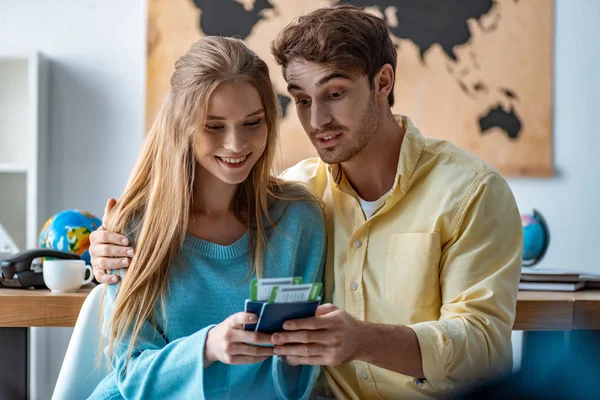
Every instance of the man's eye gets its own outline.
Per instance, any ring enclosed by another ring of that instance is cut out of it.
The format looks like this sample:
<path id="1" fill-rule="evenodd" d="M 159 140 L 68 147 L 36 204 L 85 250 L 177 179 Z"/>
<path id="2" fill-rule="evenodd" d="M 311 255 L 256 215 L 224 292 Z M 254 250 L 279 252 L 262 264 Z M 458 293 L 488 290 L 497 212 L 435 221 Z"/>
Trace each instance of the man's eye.
<path id="1" fill-rule="evenodd" d="M 333 98 L 339 98 L 343 97 L 343 96 L 345 93 L 345 91 L 338 91 L 331 93 L 330 97 L 331 96 Z"/>
<path id="2" fill-rule="evenodd" d="M 296 104 L 302 106 L 306 106 L 310 104 L 310 101 L 306 99 L 297 99 L 296 102 Z"/>

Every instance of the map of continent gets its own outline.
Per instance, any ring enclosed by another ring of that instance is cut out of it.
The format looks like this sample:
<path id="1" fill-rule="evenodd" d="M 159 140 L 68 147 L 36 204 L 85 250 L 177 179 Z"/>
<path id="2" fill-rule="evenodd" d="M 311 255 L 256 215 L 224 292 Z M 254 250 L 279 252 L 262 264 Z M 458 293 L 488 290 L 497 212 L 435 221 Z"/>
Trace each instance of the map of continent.
<path id="1" fill-rule="evenodd" d="M 356 5 L 383 19 L 388 26 L 398 53 L 395 92 L 397 102 L 392 111 L 408 115 L 425 136 L 447 139 L 482 158 L 507 176 L 547 176 L 552 174 L 552 102 L 551 77 L 552 11 L 546 0 L 445 0 L 352 0 L 340 2 Z M 282 0 L 151 0 L 149 10 L 148 120 L 157 107 L 158 95 L 164 96 L 165 87 L 155 81 L 169 76 L 177 56 L 176 48 L 183 54 L 194 40 L 204 35 L 237 36 L 267 62 L 283 113 L 281 159 L 277 169 L 282 169 L 315 154 L 298 121 L 279 66 L 273 62 L 269 46 L 279 31 L 295 18 L 316 8 L 334 4 L 340 1 L 305 0 L 301 3 Z M 177 25 L 164 23 L 169 15 L 182 17 Z M 165 51 L 173 56 L 171 65 L 166 65 Z M 542 7 L 549 11 L 540 13 Z"/>

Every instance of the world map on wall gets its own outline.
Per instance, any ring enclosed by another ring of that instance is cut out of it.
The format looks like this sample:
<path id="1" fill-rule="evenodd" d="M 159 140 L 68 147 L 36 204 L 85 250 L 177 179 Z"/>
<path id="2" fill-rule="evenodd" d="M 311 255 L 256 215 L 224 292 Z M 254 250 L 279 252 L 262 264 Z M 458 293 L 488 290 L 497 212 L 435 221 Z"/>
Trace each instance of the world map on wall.
<path id="1" fill-rule="evenodd" d="M 270 52 L 270 43 L 284 27 L 296 17 L 320 7 L 341 3 L 353 4 L 383 19 L 389 27 L 392 40 L 397 50 L 397 58 L 394 113 L 407 114 L 424 135 L 448 140 L 482 158 L 507 176 L 552 176 L 552 62 L 553 8 L 551 0 L 305 0 L 149 0 L 147 122 L 148 127 L 167 89 L 175 61 L 200 37 L 206 35 L 232 36 L 240 38 L 268 64 L 272 80 L 284 115 L 281 132 L 281 162 L 277 169 L 289 167 L 302 159 L 317 155 L 295 115 L 294 105 L 286 90 L 286 83 Z"/>
<path id="2" fill-rule="evenodd" d="M 470 33 L 467 23 L 469 19 L 477 20 L 492 10 L 493 0 L 462 0 L 459 8 L 455 2 L 434 0 L 366 0 L 342 1 L 360 7 L 376 7 L 382 15 L 392 6 L 397 14 L 402 16 L 402 20 L 388 25 L 392 34 L 399 38 L 412 41 L 419 49 L 422 62 L 424 53 L 435 44 L 440 45 L 447 57 L 453 61 L 457 59 L 454 50 L 455 46 L 464 45 L 470 40 Z M 229 36 L 247 39 L 256 24 L 265 19 L 263 11 L 267 9 L 273 9 L 273 5 L 267 0 L 256 0 L 251 10 L 246 10 L 243 3 L 233 0 L 226 1 L 194 0 L 195 4 L 202 12 L 199 23 L 201 29 L 206 35 Z M 521 121 L 513 107 L 506 111 L 500 103 L 490 105 L 484 115 L 476 116 L 481 135 L 495 127 L 499 128 L 511 139 L 517 139 L 521 130 Z M 466 95 L 479 91 L 489 90 L 489 85 L 484 82 L 476 82 L 471 88 L 462 79 L 456 78 L 457 84 Z M 285 118 L 291 99 L 285 94 L 277 93 Z M 519 99 L 514 91 L 507 88 L 498 88 L 499 92 L 511 100 Z M 495 29 L 495 25 L 486 29 Z"/>

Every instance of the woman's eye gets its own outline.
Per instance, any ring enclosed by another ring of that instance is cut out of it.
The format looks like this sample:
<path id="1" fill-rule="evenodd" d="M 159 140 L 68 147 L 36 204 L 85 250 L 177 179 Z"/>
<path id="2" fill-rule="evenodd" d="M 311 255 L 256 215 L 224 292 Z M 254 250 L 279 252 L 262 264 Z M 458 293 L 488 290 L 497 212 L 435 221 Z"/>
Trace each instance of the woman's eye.
<path id="1" fill-rule="evenodd" d="M 244 124 L 246 126 L 254 127 L 259 125 L 261 123 L 261 119 L 260 119 L 253 121 L 249 121 Z"/>
<path id="2" fill-rule="evenodd" d="M 205 127 L 207 130 L 214 131 L 219 130 L 223 128 L 223 126 L 219 125 L 205 125 Z"/>

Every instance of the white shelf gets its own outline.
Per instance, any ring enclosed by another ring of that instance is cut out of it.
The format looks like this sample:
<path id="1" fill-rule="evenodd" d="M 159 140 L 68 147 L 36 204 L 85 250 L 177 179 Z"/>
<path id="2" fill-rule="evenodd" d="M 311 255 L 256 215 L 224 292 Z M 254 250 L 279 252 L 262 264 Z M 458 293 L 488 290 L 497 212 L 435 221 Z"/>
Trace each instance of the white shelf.
<path id="1" fill-rule="evenodd" d="M 47 201 L 48 141 L 47 131 L 48 121 L 47 93 L 48 89 L 48 63 L 37 51 L 18 51 L 12 54 L 0 48 L 0 221 L 21 250 L 37 247 L 37 236 L 44 221 L 49 217 L 46 205 Z M 47 345 L 51 343 L 42 328 L 29 328 L 29 363 L 28 373 L 30 398 L 47 397 L 45 392 L 38 393 L 39 383 L 50 377 L 46 371 L 48 366 Z"/>
<path id="2" fill-rule="evenodd" d="M 47 63 L 41 55 L 34 51 L 23 51 L 15 53 L 8 53 L 0 50 L 0 184 L 1 200 L 0 221 L 21 249 L 34 248 L 37 243 L 37 235 L 42 223 L 41 219 L 47 217 L 45 210 L 47 159 L 47 75 Z"/>
<path id="3" fill-rule="evenodd" d="M 38 111 L 32 107 L 32 102 L 36 101 L 37 91 L 32 90 L 35 83 L 31 72 L 32 64 L 28 58 L 0 58 L 0 164 L 18 164 L 28 161 L 30 154 L 30 143 L 33 138 L 31 134 L 31 128 L 35 122 L 37 115 L 33 113 Z"/>
<path id="4" fill-rule="evenodd" d="M 27 182 L 27 173 L 2 173 L 0 176 L 0 203 L 3 207 L 0 207 L 0 222 L 13 240 L 19 249 L 23 250 L 27 248 Z"/>
<path id="5" fill-rule="evenodd" d="M 28 172 L 28 168 L 26 165 L 20 164 L 1 164 L 0 162 L 0 173 L 24 173 Z"/>

